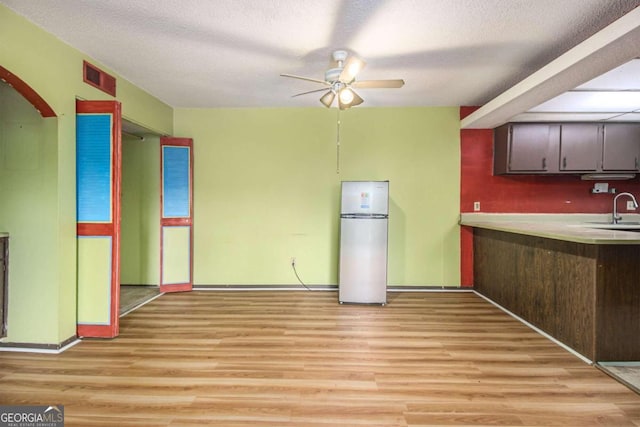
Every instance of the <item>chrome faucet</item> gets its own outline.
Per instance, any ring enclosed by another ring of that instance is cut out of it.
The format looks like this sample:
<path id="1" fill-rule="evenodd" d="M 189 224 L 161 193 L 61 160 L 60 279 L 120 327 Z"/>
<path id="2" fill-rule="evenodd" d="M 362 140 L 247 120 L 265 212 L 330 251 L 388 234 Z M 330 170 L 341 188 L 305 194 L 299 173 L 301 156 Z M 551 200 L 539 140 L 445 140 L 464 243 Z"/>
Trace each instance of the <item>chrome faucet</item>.
<path id="1" fill-rule="evenodd" d="M 617 201 L 619 197 L 623 196 L 627 196 L 631 198 L 633 202 L 635 208 L 638 208 L 638 203 L 635 198 L 634 195 L 628 192 L 623 192 L 616 195 L 613 200 L 613 205 L 612 222 L 613 224 L 617 224 L 622 218 L 622 217 L 618 215 L 617 206 Z"/>

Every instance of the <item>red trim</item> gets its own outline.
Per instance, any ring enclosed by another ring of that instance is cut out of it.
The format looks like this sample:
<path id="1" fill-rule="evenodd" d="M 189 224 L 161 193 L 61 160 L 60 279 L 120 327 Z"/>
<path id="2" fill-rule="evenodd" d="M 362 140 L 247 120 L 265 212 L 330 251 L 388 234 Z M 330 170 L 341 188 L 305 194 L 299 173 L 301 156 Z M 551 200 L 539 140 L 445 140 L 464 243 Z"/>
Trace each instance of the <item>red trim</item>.
<path id="1" fill-rule="evenodd" d="M 187 146 L 192 148 L 193 146 L 193 140 L 190 138 L 168 137 L 160 137 L 161 145 L 176 146 Z"/>
<path id="2" fill-rule="evenodd" d="M 163 226 L 188 226 L 192 225 L 192 218 L 163 218 L 161 221 Z"/>
<path id="3" fill-rule="evenodd" d="M 76 100 L 76 113 L 84 113 L 88 114 L 97 113 L 119 115 L 120 120 L 114 120 L 113 124 L 114 124 L 112 131 L 121 130 L 121 104 L 116 101 L 107 100 L 91 101 Z M 121 140 L 121 136 L 117 138 Z"/>
<path id="4" fill-rule="evenodd" d="M 192 282 L 188 282 L 190 283 L 179 284 L 161 285 L 160 287 L 160 291 L 163 292 L 185 292 L 192 291 L 193 287 Z"/>
<path id="5" fill-rule="evenodd" d="M 0 79 L 6 82 L 10 85 L 28 101 L 32 104 L 37 111 L 45 118 L 52 117 L 57 117 L 54 111 L 40 95 L 26 83 L 17 76 L 5 68 L 0 65 Z"/>
<path id="6" fill-rule="evenodd" d="M 113 223 L 77 223 L 77 236 L 113 236 L 114 232 L 114 227 Z"/>
<path id="7" fill-rule="evenodd" d="M 89 337 L 110 338 L 115 338 L 118 334 L 118 330 L 114 333 L 111 325 L 87 325 L 77 324 L 77 333 L 78 337 Z"/>
<path id="8" fill-rule="evenodd" d="M 113 338 L 119 334 L 120 277 L 120 250 L 121 228 L 121 188 L 122 170 L 121 166 L 122 148 L 122 123 L 121 104 L 116 101 L 84 101 L 76 100 L 76 114 L 89 114 L 93 113 L 104 114 L 111 114 L 113 118 L 112 123 L 113 151 L 112 162 L 113 175 L 112 196 L 112 223 L 77 223 L 77 235 L 88 236 L 112 236 L 112 261 L 110 325 L 77 325 L 77 336 Z"/>
<path id="9" fill-rule="evenodd" d="M 193 286 L 194 247 L 193 210 L 193 172 L 194 168 L 193 163 L 194 158 L 193 149 L 193 140 L 188 138 L 160 137 L 161 148 L 160 153 L 161 158 L 160 165 L 160 189 L 162 189 L 162 160 L 163 146 L 178 146 L 189 147 L 190 159 L 189 158 L 190 169 L 189 173 L 190 177 L 189 217 L 183 218 L 162 218 L 163 206 L 163 195 L 161 190 L 160 201 L 160 211 L 161 215 L 160 228 L 160 288 L 160 292 L 176 292 L 191 291 Z M 162 232 L 164 226 L 188 226 L 190 229 L 190 258 L 189 275 L 190 279 L 189 283 L 162 285 L 163 269 L 163 257 L 164 253 L 162 239 Z"/>

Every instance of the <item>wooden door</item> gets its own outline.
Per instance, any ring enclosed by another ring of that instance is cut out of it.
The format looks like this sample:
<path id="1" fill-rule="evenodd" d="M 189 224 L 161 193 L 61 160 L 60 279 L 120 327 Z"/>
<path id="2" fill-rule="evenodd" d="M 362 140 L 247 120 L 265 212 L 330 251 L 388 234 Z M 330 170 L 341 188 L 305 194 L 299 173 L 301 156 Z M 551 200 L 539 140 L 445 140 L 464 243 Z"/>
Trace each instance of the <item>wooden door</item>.
<path id="1" fill-rule="evenodd" d="M 161 257 L 160 288 L 161 292 L 171 292 L 190 291 L 193 286 L 193 148 L 192 139 L 186 138 L 168 138 L 161 138 Z"/>
<path id="2" fill-rule="evenodd" d="M 121 175 L 121 103 L 114 101 L 76 101 L 76 170 L 78 297 L 77 304 L 77 335 L 84 337 L 116 337 L 119 332 L 120 231 Z"/>

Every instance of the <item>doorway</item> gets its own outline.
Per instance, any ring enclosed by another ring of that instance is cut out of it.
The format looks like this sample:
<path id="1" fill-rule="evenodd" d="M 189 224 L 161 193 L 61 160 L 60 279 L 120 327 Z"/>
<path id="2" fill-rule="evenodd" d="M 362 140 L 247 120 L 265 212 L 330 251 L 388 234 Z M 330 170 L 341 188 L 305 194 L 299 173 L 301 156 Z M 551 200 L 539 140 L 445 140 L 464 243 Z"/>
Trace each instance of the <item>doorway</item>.
<path id="1" fill-rule="evenodd" d="M 76 184 L 78 268 L 78 320 L 77 336 L 111 338 L 119 335 L 121 268 L 122 264 L 121 245 L 123 235 L 121 231 L 122 215 L 123 126 L 120 103 L 116 101 L 96 101 L 76 100 Z M 131 230 L 145 230 L 150 228 L 140 226 L 140 216 L 145 224 L 153 224 L 144 212 L 154 204 L 140 201 L 160 192 L 156 208 L 160 208 L 160 219 L 158 223 L 161 233 L 159 246 L 160 272 L 159 286 L 162 292 L 178 292 L 191 290 L 193 273 L 193 163 L 192 140 L 188 138 L 161 137 L 160 144 L 160 190 L 144 191 L 148 188 L 157 188 L 150 179 L 142 179 L 137 183 L 139 196 L 135 196 L 136 191 L 130 191 L 135 208 L 131 208 Z M 134 236 L 133 255 L 149 257 L 148 247 L 153 238 L 141 244 Z M 135 183 L 141 169 L 146 169 L 149 163 L 136 164 L 132 159 L 131 175 Z M 134 262 L 132 271 L 134 282 L 141 282 L 151 276 L 144 276 Z M 141 149 L 140 159 L 147 159 L 145 148 L 157 146 L 133 144 L 132 152 Z M 146 137 L 125 131 L 130 136 L 140 136 L 138 143 Z M 145 271 L 154 263 L 148 262 L 144 264 Z"/>
<path id="2" fill-rule="evenodd" d="M 147 129 L 123 119 L 122 144 L 122 186 L 120 299 L 119 313 L 122 317 L 161 295 L 159 287 L 160 261 L 160 236 L 158 232 L 160 221 L 160 192 L 159 188 L 160 176 L 160 136 Z"/>

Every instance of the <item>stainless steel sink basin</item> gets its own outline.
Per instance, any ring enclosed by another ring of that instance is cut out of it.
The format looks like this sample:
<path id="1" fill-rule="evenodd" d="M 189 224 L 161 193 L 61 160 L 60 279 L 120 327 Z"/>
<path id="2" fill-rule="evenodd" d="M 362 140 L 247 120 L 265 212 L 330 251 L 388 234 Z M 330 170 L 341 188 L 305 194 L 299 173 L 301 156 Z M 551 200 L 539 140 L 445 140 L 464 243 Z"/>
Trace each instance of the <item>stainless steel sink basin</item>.
<path id="1" fill-rule="evenodd" d="M 610 222 L 588 222 L 584 224 L 585 227 L 592 228 L 612 230 L 633 231 L 640 231 L 640 222 L 633 222 L 629 221 L 625 222 L 623 221 L 615 224 Z"/>

